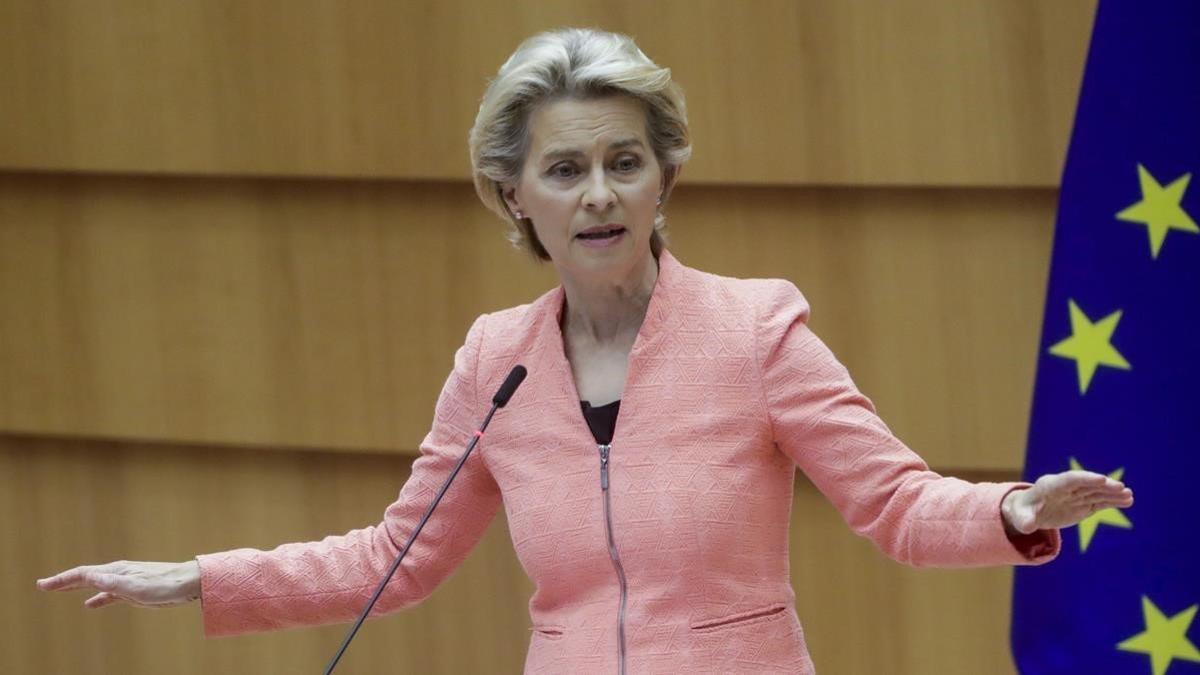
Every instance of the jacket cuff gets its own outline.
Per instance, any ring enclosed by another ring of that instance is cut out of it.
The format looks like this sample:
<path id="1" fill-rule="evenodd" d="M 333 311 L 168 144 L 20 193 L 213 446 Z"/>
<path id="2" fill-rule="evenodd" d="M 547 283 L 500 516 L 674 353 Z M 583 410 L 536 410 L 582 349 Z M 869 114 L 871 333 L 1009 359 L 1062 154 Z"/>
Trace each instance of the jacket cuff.
<path id="1" fill-rule="evenodd" d="M 222 554 L 205 554 L 194 557 L 200 565 L 201 573 L 201 582 L 200 601 L 203 631 L 205 638 L 223 637 L 237 634 L 230 622 L 226 606 L 218 600 L 217 593 L 218 577 L 222 559 Z"/>

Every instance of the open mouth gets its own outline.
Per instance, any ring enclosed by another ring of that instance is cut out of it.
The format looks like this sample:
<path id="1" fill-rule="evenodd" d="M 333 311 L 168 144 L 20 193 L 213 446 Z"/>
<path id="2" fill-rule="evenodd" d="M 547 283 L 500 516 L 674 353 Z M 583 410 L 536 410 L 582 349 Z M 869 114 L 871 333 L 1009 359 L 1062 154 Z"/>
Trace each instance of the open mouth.
<path id="1" fill-rule="evenodd" d="M 577 237 L 581 239 L 596 240 L 610 239 L 616 237 L 625 232 L 625 227 L 615 227 L 606 229 L 587 232 L 578 234 Z"/>

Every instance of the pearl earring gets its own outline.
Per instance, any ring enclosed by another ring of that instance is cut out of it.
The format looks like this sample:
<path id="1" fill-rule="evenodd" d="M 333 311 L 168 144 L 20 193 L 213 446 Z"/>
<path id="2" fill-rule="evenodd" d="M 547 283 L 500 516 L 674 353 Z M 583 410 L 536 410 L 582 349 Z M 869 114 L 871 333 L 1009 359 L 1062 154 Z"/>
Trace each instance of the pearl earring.
<path id="1" fill-rule="evenodd" d="M 516 218 L 520 220 L 525 218 L 523 211 L 517 210 L 514 214 Z"/>

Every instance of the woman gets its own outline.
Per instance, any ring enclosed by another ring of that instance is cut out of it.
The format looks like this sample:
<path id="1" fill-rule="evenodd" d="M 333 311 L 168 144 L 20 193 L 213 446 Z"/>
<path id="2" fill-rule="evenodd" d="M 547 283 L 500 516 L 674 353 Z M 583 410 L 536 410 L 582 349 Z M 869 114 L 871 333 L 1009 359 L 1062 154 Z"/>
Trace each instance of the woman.
<path id="1" fill-rule="evenodd" d="M 530 376 L 465 466 L 373 612 L 378 615 L 417 604 L 458 566 L 503 504 L 517 555 L 537 588 L 529 606 L 534 628 L 526 671 L 812 671 L 788 577 L 788 528 L 796 465 L 832 500 L 853 530 L 870 538 L 890 557 L 914 565 L 1044 564 L 1060 550 L 1059 528 L 1072 525 L 1101 508 L 1130 506 L 1131 490 L 1100 474 L 1073 472 L 1044 476 L 1035 483 L 974 484 L 937 475 L 892 435 L 831 353 L 807 327 L 808 304 L 788 281 L 727 279 L 685 267 L 665 248 L 663 209 L 690 150 L 684 101 L 668 70 L 653 64 L 627 37 L 592 30 L 565 30 L 533 36 L 512 55 L 486 90 L 470 139 L 476 189 L 485 204 L 513 224 L 513 241 L 554 266 L 562 284 L 533 303 L 478 317 L 458 352 L 412 474 L 380 524 L 314 543 L 284 545 L 269 552 L 241 548 L 178 564 L 125 562 L 79 567 L 37 583 L 45 590 L 95 587 L 88 608 L 110 604 L 171 605 L 201 598 L 206 635 L 222 635 L 354 619 L 462 451 L 497 385 L 516 362 L 527 365 Z"/>

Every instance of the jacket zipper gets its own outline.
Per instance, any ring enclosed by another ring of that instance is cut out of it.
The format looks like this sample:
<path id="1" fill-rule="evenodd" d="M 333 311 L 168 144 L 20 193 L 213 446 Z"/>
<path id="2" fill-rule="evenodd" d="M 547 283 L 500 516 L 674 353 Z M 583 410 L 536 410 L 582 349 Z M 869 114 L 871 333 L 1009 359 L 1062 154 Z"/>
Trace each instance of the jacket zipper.
<path id="1" fill-rule="evenodd" d="M 611 444 L 601 444 L 597 446 L 600 454 L 601 474 L 601 485 L 604 501 L 604 509 L 606 532 L 610 557 L 618 578 L 620 590 L 620 604 L 618 620 L 618 647 L 619 669 L 620 675 L 625 675 L 626 670 L 625 657 L 626 648 L 625 641 L 625 613 L 627 597 L 627 587 L 626 580 L 615 544 L 612 525 L 609 491 L 609 456 L 611 449 Z"/>

